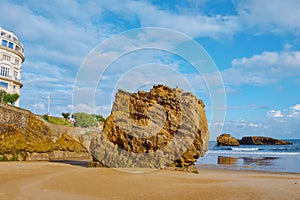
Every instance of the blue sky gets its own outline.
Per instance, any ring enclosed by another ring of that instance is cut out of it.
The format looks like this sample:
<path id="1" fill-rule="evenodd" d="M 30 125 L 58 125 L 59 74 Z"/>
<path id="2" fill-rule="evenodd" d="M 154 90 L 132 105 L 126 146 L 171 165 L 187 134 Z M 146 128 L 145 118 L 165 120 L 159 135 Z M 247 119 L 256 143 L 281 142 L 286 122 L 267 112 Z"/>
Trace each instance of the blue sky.
<path id="1" fill-rule="evenodd" d="M 209 92 L 205 86 L 204 82 L 197 77 L 190 64 L 179 57 L 168 52 L 155 50 L 143 50 L 122 56 L 105 74 L 105 81 L 96 88 L 96 112 L 103 115 L 109 114 L 113 97 L 112 92 L 106 89 L 117 85 L 113 82 L 121 77 L 120 72 L 128 72 L 134 67 L 154 63 L 160 67 L 148 65 L 146 70 L 134 71 L 134 80 L 139 80 L 141 84 L 140 89 L 147 89 L 150 85 L 149 79 L 155 77 L 156 82 L 165 81 L 171 86 L 178 85 L 185 88 L 184 83 L 176 80 L 175 76 L 179 74 L 186 77 L 188 83 L 199 98 L 203 99 L 206 104 L 206 109 L 211 127 L 223 127 L 223 132 L 227 132 L 239 138 L 245 135 L 263 135 L 281 138 L 300 138 L 300 38 L 300 0 L 282 0 L 262 1 L 258 0 L 232 1 L 221 0 L 217 1 L 196 0 L 176 1 L 135 1 L 129 0 L 73 1 L 69 0 L 59 1 L 44 1 L 40 3 L 33 0 L 21 1 L 12 0 L 8 1 L 2 0 L 0 10 L 1 15 L 0 26 L 15 32 L 24 45 L 26 59 L 23 65 L 22 77 L 24 86 L 21 91 L 21 106 L 41 114 L 47 113 L 47 99 L 41 98 L 51 93 L 51 100 L 50 111 L 52 115 L 60 116 L 62 112 L 72 112 L 73 107 L 72 100 L 74 84 L 76 80 L 78 71 L 91 51 L 104 41 L 115 35 L 135 28 L 152 27 L 166 28 L 182 33 L 198 42 L 211 57 L 218 69 L 224 84 L 226 99 L 226 107 L 214 108 L 226 113 L 225 121 L 221 120 L 211 120 L 212 106 Z M 215 73 L 203 75 L 208 83 L 216 81 Z M 122 85 L 125 89 L 130 87 L 130 83 L 123 80 Z M 94 112 L 87 106 L 80 107 L 87 112 Z M 219 134 L 212 129 L 211 140 Z M 162 40 L 166 36 L 160 36 Z"/>

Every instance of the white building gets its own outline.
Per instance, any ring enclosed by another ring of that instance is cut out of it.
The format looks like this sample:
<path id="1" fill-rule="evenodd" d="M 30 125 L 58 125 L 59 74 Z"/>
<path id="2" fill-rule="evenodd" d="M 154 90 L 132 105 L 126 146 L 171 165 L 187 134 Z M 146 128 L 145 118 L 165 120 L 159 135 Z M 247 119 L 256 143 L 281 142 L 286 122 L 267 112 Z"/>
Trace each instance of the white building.
<path id="1" fill-rule="evenodd" d="M 23 85 L 21 81 L 22 64 L 25 60 L 24 53 L 24 49 L 22 44 L 19 40 L 17 36 L 12 32 L 4 29 L 0 26 L 0 90 L 5 90 L 6 92 L 11 94 L 16 93 L 20 95 L 20 90 Z M 19 106 L 19 98 L 17 102 L 15 102 L 15 106 Z"/>

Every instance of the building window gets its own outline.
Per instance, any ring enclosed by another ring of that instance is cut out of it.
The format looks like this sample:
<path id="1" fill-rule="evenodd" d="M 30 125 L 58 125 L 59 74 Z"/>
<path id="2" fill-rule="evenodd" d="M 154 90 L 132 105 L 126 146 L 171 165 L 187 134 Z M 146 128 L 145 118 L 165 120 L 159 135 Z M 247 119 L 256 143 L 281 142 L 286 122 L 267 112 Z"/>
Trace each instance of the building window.
<path id="1" fill-rule="evenodd" d="M 2 40 L 2 46 L 7 46 L 8 41 L 6 40 Z"/>
<path id="2" fill-rule="evenodd" d="M 10 68 L 2 66 L 1 65 L 0 75 L 2 76 L 9 77 Z"/>
<path id="3" fill-rule="evenodd" d="M 8 45 L 9 48 L 13 49 L 13 43 L 11 42 L 9 42 Z"/>
<path id="4" fill-rule="evenodd" d="M 3 54 L 2 58 L 3 56 L 3 60 L 10 62 L 11 60 L 11 56 L 4 54 Z"/>
<path id="5" fill-rule="evenodd" d="M 21 48 L 18 46 L 16 46 L 15 50 L 21 52 Z"/>
<path id="6" fill-rule="evenodd" d="M 17 88 L 17 86 L 15 85 L 13 85 L 13 89 L 16 90 Z"/>
<path id="7" fill-rule="evenodd" d="M 15 61 L 15 65 L 19 65 L 20 62 L 19 59 L 16 58 Z"/>
<path id="8" fill-rule="evenodd" d="M 8 89 L 8 83 L 0 81 L 0 87 L 7 89 Z"/>
<path id="9" fill-rule="evenodd" d="M 14 71 L 14 76 L 15 80 L 18 80 L 18 72 L 16 71 Z"/>
<path id="10" fill-rule="evenodd" d="M 7 34 L 5 32 L 1 32 L 1 36 L 3 36 Z"/>

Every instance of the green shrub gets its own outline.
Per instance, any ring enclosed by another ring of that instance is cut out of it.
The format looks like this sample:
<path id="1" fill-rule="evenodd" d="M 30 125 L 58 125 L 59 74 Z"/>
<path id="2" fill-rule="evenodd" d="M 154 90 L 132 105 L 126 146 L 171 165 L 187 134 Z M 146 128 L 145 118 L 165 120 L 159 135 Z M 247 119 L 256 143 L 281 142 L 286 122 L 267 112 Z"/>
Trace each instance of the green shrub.
<path id="1" fill-rule="evenodd" d="M 44 114 L 43 117 L 48 123 L 49 121 L 49 116 L 46 114 Z"/>
<path id="2" fill-rule="evenodd" d="M 95 115 L 91 115 L 95 117 L 98 122 L 105 122 L 106 119 L 101 115 L 97 115 L 93 114 Z"/>
<path id="3" fill-rule="evenodd" d="M 4 154 L 1 159 L 1 161 L 8 161 L 8 158 L 6 154 Z"/>
<path id="4" fill-rule="evenodd" d="M 15 102 L 18 100 L 20 95 L 16 93 L 12 94 L 10 94 L 3 90 L 0 90 L 0 102 L 9 103 L 13 104 Z"/>
<path id="5" fill-rule="evenodd" d="M 68 113 L 64 113 L 63 111 L 62 115 L 66 121 L 67 121 L 70 116 L 70 113 L 66 112 Z"/>
<path id="6" fill-rule="evenodd" d="M 89 127 L 93 127 L 97 126 L 97 120 L 95 116 L 93 115 L 92 115 L 85 113 L 74 113 L 71 117 L 75 119 L 75 126 L 78 127 L 82 127 L 86 128 Z"/>

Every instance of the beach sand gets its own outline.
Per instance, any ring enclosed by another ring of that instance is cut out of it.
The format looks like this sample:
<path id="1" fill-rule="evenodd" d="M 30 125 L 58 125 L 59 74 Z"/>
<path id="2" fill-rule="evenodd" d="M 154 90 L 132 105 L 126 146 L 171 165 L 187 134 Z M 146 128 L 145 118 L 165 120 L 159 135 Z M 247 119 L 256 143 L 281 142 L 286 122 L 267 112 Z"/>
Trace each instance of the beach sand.
<path id="1" fill-rule="evenodd" d="M 236 171 L 213 169 L 201 169 L 199 174 L 161 170 L 150 171 L 145 173 L 130 173 L 118 170 L 105 168 L 88 168 L 84 167 L 85 161 L 75 161 L 70 163 L 52 162 L 0 162 L 0 199 L 89 199 L 191 199 L 296 199 L 300 199 L 300 174 L 269 173 L 248 171 Z"/>

